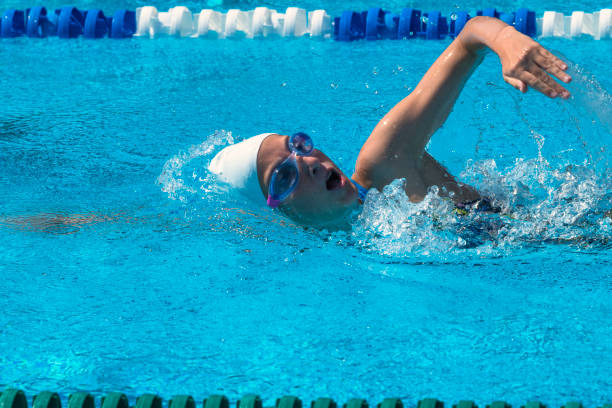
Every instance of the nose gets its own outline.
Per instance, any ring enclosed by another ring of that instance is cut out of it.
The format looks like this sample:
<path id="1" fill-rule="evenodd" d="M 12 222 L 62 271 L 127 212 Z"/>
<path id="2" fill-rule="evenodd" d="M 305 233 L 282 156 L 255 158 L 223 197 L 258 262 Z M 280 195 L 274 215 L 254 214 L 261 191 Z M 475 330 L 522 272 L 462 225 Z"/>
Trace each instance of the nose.
<path id="1" fill-rule="evenodd" d="M 319 177 L 323 173 L 320 160 L 314 156 L 299 156 L 298 159 L 301 165 L 303 171 L 310 175 L 310 177 L 315 178 Z"/>

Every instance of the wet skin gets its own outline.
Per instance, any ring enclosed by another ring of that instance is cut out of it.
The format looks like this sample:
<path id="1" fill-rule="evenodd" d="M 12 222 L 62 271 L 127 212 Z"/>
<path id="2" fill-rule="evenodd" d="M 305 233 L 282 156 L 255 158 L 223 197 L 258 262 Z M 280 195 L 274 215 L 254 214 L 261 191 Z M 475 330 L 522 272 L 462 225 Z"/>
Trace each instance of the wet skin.
<path id="1" fill-rule="evenodd" d="M 357 189 L 346 175 L 320 150 L 314 149 L 310 156 L 297 156 L 296 160 L 299 171 L 299 181 L 297 187 L 281 204 L 279 208 L 296 221 L 311 224 L 325 225 L 346 223 L 346 218 L 359 206 Z M 284 135 L 272 134 L 263 141 L 258 152 L 257 163 L 257 169 L 260 186 L 263 194 L 267 198 L 270 179 L 275 168 L 291 155 L 287 145 L 288 136 Z"/>
<path id="2" fill-rule="evenodd" d="M 462 31 L 433 64 L 410 95 L 398 102 L 379 122 L 360 150 L 352 179 L 367 189 L 374 188 L 380 191 L 393 180 L 405 179 L 404 189 L 411 201 L 420 202 L 433 186 L 439 186 L 442 195 L 448 195 L 458 204 L 475 200 L 480 197 L 476 190 L 455 180 L 443 166 L 427 153 L 425 149 L 431 137 L 445 122 L 466 82 L 483 58 L 482 50 L 489 48 L 499 56 L 504 80 L 521 92 L 531 87 L 550 97 L 567 99 L 570 94 L 553 76 L 564 83 L 571 82 L 571 77 L 564 72 L 568 66 L 536 42 L 498 19 L 479 16 L 470 20 Z M 278 207 L 297 222 L 319 226 L 344 218 L 358 205 L 357 191 L 350 181 L 326 155 L 316 149 L 312 156 L 297 158 L 301 181 L 294 192 Z M 262 144 L 258 154 L 258 171 L 260 186 L 266 198 L 271 174 L 274 168 L 289 156 L 287 136 L 271 135 Z M 341 183 L 329 183 L 330 172 L 339 172 Z"/>

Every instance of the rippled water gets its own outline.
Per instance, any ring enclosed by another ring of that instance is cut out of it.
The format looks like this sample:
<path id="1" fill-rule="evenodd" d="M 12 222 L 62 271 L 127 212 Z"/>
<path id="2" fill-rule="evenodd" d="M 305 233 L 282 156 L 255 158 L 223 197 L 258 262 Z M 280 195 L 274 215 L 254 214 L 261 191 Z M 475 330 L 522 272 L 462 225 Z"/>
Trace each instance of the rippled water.
<path id="1" fill-rule="evenodd" d="M 491 54 L 468 83 L 446 125 L 433 137 L 428 150 L 463 181 L 473 184 L 503 208 L 502 214 L 459 214 L 433 190 L 421 204 L 409 203 L 398 180 L 380 192 L 371 192 L 348 234 L 306 230 L 229 190 L 207 171 L 208 162 L 223 146 L 259 132 L 304 130 L 348 173 L 353 167 L 359 147 L 381 116 L 413 88 L 421 75 L 448 43 L 414 41 L 341 44 L 311 40 L 209 41 L 172 39 L 117 41 L 19 40 L 0 41 L 0 99 L 0 236 L 0 350 L 0 386 L 19 386 L 31 394 L 48 388 L 66 394 L 80 388 L 99 394 L 113 390 L 125 391 L 132 401 L 140 393 L 154 391 L 166 397 L 189 392 L 199 398 L 219 391 L 234 400 L 247 392 L 260 393 L 268 405 L 278 396 L 291 392 L 306 399 L 329 395 L 340 401 L 363 395 L 373 404 L 388 396 L 401 396 L 408 405 L 432 394 L 449 402 L 471 397 L 481 404 L 504 398 L 515 404 L 537 397 L 553 406 L 576 398 L 593 407 L 611 396 L 611 239 L 610 106 L 610 42 L 547 40 L 543 43 L 575 63 L 572 101 L 550 101 L 532 92 L 521 96 L 503 82 L 496 59 Z"/>

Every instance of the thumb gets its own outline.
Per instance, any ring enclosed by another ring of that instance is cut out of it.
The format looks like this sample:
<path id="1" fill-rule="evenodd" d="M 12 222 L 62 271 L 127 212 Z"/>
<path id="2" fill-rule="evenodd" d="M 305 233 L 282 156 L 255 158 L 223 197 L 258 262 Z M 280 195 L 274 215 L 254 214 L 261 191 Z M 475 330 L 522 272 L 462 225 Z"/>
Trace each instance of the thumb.
<path id="1" fill-rule="evenodd" d="M 524 94 L 527 90 L 527 85 L 522 81 L 520 79 L 514 78 L 504 75 L 504 80 L 509 84 Z"/>

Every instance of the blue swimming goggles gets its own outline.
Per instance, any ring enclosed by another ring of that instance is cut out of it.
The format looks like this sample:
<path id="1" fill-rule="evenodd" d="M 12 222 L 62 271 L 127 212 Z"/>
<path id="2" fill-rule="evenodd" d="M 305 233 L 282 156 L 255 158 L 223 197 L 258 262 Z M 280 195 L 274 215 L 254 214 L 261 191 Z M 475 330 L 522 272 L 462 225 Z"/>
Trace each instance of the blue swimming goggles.
<path id="1" fill-rule="evenodd" d="M 275 208 L 294 191 L 298 184 L 299 180 L 299 170 L 296 159 L 297 156 L 307 156 L 311 154 L 314 149 L 314 145 L 310 136 L 302 132 L 298 132 L 289 137 L 287 144 L 290 154 L 287 158 L 276 167 L 272 173 L 269 184 L 268 191 L 267 205 L 273 208 Z"/>

